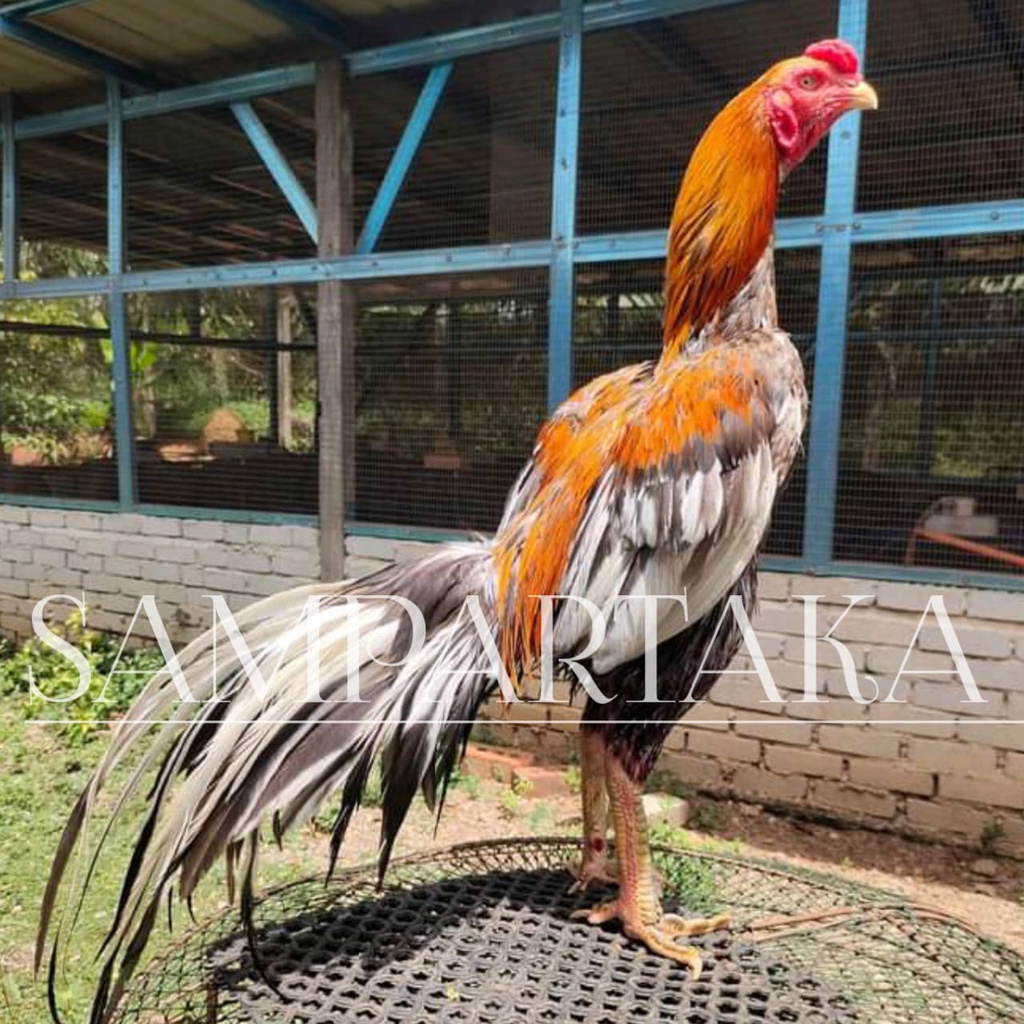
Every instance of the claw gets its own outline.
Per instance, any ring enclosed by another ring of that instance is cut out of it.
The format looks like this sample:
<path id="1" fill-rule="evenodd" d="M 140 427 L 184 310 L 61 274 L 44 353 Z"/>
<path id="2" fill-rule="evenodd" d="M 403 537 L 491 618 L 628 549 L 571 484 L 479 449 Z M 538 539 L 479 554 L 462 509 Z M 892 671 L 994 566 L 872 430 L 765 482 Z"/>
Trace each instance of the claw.
<path id="1" fill-rule="evenodd" d="M 635 915 L 628 912 L 618 899 L 590 909 L 578 911 L 571 915 L 572 920 L 584 920 L 593 925 L 601 925 L 617 919 L 623 921 L 623 930 L 628 937 L 644 944 L 652 953 L 672 960 L 690 968 L 693 982 L 698 980 L 703 971 L 703 961 L 701 953 L 695 947 L 680 945 L 676 939 L 700 936 L 731 927 L 731 915 L 723 914 L 706 919 L 695 919 L 689 920 L 673 914 L 664 914 L 658 920 L 648 923 L 637 920 Z"/>
<path id="2" fill-rule="evenodd" d="M 583 920 L 592 925 L 602 925 L 620 917 L 620 908 L 618 900 L 614 900 L 594 907 L 573 912 L 570 916 L 570 920 Z"/>
<path id="3" fill-rule="evenodd" d="M 718 931 L 731 929 L 732 925 L 731 914 L 726 913 L 705 919 L 686 919 L 674 914 L 665 914 L 657 926 L 673 939 L 687 937 L 701 936 Z"/>
<path id="4" fill-rule="evenodd" d="M 580 861 L 568 867 L 575 880 L 568 893 L 573 894 L 584 892 L 593 884 L 618 884 L 618 871 L 616 862 L 605 855 L 592 854 L 588 850 Z"/>

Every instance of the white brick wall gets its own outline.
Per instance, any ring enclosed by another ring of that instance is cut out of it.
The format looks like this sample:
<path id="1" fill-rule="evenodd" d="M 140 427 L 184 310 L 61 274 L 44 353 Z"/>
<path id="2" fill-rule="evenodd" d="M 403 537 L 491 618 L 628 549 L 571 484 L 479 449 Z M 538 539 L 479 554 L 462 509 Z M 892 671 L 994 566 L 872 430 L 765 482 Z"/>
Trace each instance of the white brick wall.
<path id="1" fill-rule="evenodd" d="M 670 737 L 660 766 L 702 790 L 827 812 L 880 827 L 976 844 L 983 831 L 1001 835 L 1005 849 L 1024 854 L 1024 596 L 1022 594 L 837 578 L 826 579 L 762 573 L 760 614 L 753 623 L 785 706 L 768 705 L 755 675 L 724 677 L 709 700 L 687 716 Z M 127 627 L 142 594 L 155 593 L 174 642 L 191 638 L 210 622 L 210 592 L 224 593 L 232 608 L 319 577 L 318 536 L 316 529 L 124 515 L 0 507 L 0 631 L 29 634 L 32 604 L 52 592 L 85 593 L 93 626 L 118 632 Z M 870 675 L 887 694 L 931 594 L 941 593 L 986 705 L 965 704 L 959 681 L 941 673 L 953 666 L 934 618 L 922 629 L 906 667 L 922 674 L 909 677 L 896 695 L 908 703 L 859 705 L 847 692 L 838 655 L 827 642 L 816 645 L 822 703 L 804 703 L 804 606 L 798 595 L 819 594 L 819 635 L 839 620 L 852 594 L 870 596 L 844 617 L 833 634 L 848 645 L 864 692 Z M 515 712 L 525 720 L 514 734 L 562 757 L 569 749 L 578 709 L 535 707 Z M 361 575 L 419 555 L 426 545 L 380 538 L 349 537 L 349 573 Z M 749 671 L 752 662 L 744 651 L 732 667 Z"/>
<path id="2" fill-rule="evenodd" d="M 976 845 L 984 833 L 999 837 L 1002 850 L 1024 856 L 1024 604 L 1024 595 L 877 581 L 761 573 L 761 609 L 754 625 L 777 686 L 788 703 L 781 707 L 761 704 L 765 696 L 755 676 L 725 676 L 715 687 L 708 702 L 687 715 L 668 740 L 659 766 L 702 791 L 820 812 L 880 828 Z M 794 595 L 819 594 L 819 636 L 836 621 L 848 603 L 846 595 L 871 595 L 845 617 L 833 635 L 846 642 L 866 694 L 865 674 L 877 679 L 884 697 L 891 687 L 931 594 L 941 594 L 986 705 L 965 704 L 960 681 L 939 673 L 954 666 L 933 617 L 921 631 L 906 668 L 923 673 L 909 678 L 895 695 L 907 703 L 857 704 L 848 693 L 834 648 L 818 643 L 819 693 L 828 703 L 800 703 L 804 685 L 804 603 Z M 751 669 L 751 660 L 743 652 L 731 668 Z M 559 728 L 577 711 L 559 708 Z"/>
<path id="3" fill-rule="evenodd" d="M 223 593 L 232 608 L 241 608 L 258 598 L 319 578 L 319 537 L 316 529 L 290 526 L 252 525 L 148 516 L 0 507 L 0 594 L 12 599 L 0 601 L 0 631 L 20 636 L 29 634 L 32 605 L 44 596 L 63 592 L 79 598 L 84 592 L 91 626 L 117 632 L 126 630 L 143 594 L 154 594 L 173 642 L 191 639 L 210 622 L 211 606 L 206 594 Z"/>

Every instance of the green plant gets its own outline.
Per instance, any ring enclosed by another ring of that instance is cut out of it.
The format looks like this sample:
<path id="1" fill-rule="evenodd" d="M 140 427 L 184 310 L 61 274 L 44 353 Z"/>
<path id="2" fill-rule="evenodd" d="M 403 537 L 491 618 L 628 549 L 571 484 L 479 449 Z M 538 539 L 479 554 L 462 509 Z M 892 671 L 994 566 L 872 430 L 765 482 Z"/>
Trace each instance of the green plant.
<path id="1" fill-rule="evenodd" d="M 703 832 L 712 832 L 721 828 L 725 822 L 726 814 L 724 807 L 720 804 L 712 802 L 702 802 L 693 807 L 689 816 L 688 825 L 695 830 Z"/>
<path id="2" fill-rule="evenodd" d="M 89 669 L 90 682 L 84 693 L 75 697 L 81 686 L 79 669 L 71 660 L 33 637 L 16 650 L 7 645 L 0 652 L 0 695 L 19 695 L 24 717 L 53 723 L 57 734 L 70 743 L 85 743 L 94 738 L 110 720 L 126 711 L 149 678 L 164 665 L 162 657 L 155 648 L 122 649 L 122 642 L 115 637 L 88 629 L 76 611 L 62 623 L 51 627 L 52 632 L 81 653 Z"/>
<path id="3" fill-rule="evenodd" d="M 527 818 L 528 827 L 532 833 L 537 834 L 549 832 L 554 823 L 555 815 L 553 809 L 542 801 L 537 801 L 531 809 Z"/>
<path id="4" fill-rule="evenodd" d="M 997 819 L 993 819 L 984 825 L 979 836 L 979 848 L 982 853 L 989 854 L 993 853 L 1005 834 L 1005 827 L 1001 821 Z"/>
<path id="5" fill-rule="evenodd" d="M 511 820 L 518 816 L 521 808 L 521 798 L 511 787 L 502 793 L 501 800 L 501 816 L 507 820 Z"/>
<path id="6" fill-rule="evenodd" d="M 481 788 L 481 780 L 477 777 L 472 775 L 462 774 L 461 768 L 457 768 L 453 773 L 450 780 L 450 786 L 453 790 L 457 789 L 466 793 L 470 800 L 475 800 L 479 799 Z"/>
<path id="7" fill-rule="evenodd" d="M 566 769 L 565 776 L 567 785 L 570 792 L 574 795 L 580 794 L 582 787 L 582 774 L 579 765 L 575 764 L 570 764 Z"/>
<path id="8" fill-rule="evenodd" d="M 687 909 L 697 913 L 713 913 L 722 906 L 722 899 L 715 880 L 715 868 L 713 863 L 698 856 L 692 856 L 682 851 L 703 848 L 703 844 L 697 845 L 681 830 L 668 825 L 660 825 L 652 828 L 652 837 L 656 842 L 679 848 L 679 852 L 664 853 L 659 851 L 655 856 L 655 864 L 663 877 L 666 892 L 677 897 Z"/>

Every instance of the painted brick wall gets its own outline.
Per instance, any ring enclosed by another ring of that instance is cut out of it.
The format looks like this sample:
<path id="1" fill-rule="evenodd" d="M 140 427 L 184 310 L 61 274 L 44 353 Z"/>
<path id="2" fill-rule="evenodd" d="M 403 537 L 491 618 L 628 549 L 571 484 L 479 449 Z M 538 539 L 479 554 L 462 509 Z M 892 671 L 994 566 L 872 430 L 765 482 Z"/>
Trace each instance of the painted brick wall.
<path id="1" fill-rule="evenodd" d="M 1004 853 L 1024 853 L 1024 594 L 765 573 L 761 577 L 761 607 L 753 625 L 785 705 L 768 704 L 756 675 L 724 676 L 714 688 L 709 702 L 695 708 L 671 734 L 658 767 L 700 791 L 824 813 L 877 828 L 975 845 L 987 834 Z M 844 595 L 868 595 L 832 634 L 846 643 L 861 679 L 871 675 L 888 695 L 932 593 L 941 593 L 985 704 L 968 704 L 959 680 L 940 673 L 954 667 L 934 618 L 930 615 L 915 643 L 906 668 L 923 673 L 904 680 L 894 697 L 907 703 L 859 705 L 848 694 L 833 647 L 817 643 L 819 693 L 828 703 L 804 703 L 804 602 L 793 595 L 822 594 L 817 618 L 820 636 L 837 620 L 848 602 Z M 536 745 L 559 757 L 570 749 L 579 707 L 534 705 L 517 707 L 508 715 L 489 709 L 496 728 L 510 729 L 517 743 Z M 750 657 L 742 653 L 731 669 L 751 669 Z"/>
<path id="2" fill-rule="evenodd" d="M 252 525 L 146 516 L 33 509 L 4 506 L 0 514 L 0 631 L 22 637 L 31 633 L 31 609 L 40 598 L 59 592 L 80 598 L 84 591 L 90 627 L 122 633 L 128 626 L 143 594 L 154 594 L 172 642 L 190 639 L 211 622 L 211 604 L 205 594 L 222 593 L 234 610 L 256 599 L 319 578 L 318 530 L 304 527 Z M 147 636 L 146 623 L 141 616 L 135 635 Z"/>
<path id="3" fill-rule="evenodd" d="M 761 607 L 754 626 L 785 706 L 767 704 L 756 675 L 725 676 L 716 686 L 710 702 L 695 709 L 671 735 L 659 766 L 701 791 L 820 811 L 879 827 L 973 844 L 994 828 L 1005 850 L 1024 854 L 1024 674 L 1024 594 L 765 573 L 761 576 Z M 224 593 L 232 607 L 319 577 L 316 529 L 0 507 L 0 631 L 26 635 L 33 602 L 53 592 L 86 593 L 92 626 L 119 632 L 126 627 L 142 594 L 155 593 L 174 641 L 191 638 L 210 621 L 209 592 Z M 888 693 L 932 593 L 941 593 L 986 705 L 964 704 L 960 682 L 940 673 L 953 667 L 933 617 L 920 632 L 907 668 L 922 671 L 896 693 L 908 703 L 859 705 L 847 693 L 834 649 L 816 644 L 821 692 L 828 703 L 800 703 L 804 683 L 803 594 L 820 594 L 819 634 L 831 626 L 847 606 L 846 594 L 867 595 L 869 599 L 848 613 L 833 635 L 847 644 L 860 677 L 873 676 Z M 570 755 L 579 710 L 570 706 L 519 706 L 513 715 L 522 725 L 500 725 L 514 741 L 540 746 L 556 758 Z M 349 571 L 357 576 L 423 552 L 424 544 L 353 536 L 348 541 Z M 750 658 L 742 654 L 732 668 L 750 669 Z M 962 716 L 961 725 L 943 720 Z"/>

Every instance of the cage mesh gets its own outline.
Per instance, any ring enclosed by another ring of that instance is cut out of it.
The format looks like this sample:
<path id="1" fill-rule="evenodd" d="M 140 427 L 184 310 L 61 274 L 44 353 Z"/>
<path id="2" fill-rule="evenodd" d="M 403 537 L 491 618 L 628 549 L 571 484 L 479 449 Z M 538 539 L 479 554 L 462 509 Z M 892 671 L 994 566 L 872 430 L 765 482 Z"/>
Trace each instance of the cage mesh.
<path id="1" fill-rule="evenodd" d="M 130 297 L 130 316 L 134 449 L 137 495 L 141 503 L 314 514 L 317 510 L 315 291 L 265 288 Z"/>
<path id="2" fill-rule="evenodd" d="M 493 530 L 498 524 L 506 495 L 531 450 L 537 430 L 546 413 L 547 276 L 541 272 L 500 275 L 471 275 L 448 279 L 380 282 L 360 290 L 356 360 L 356 479 L 353 513 L 358 520 L 455 529 Z"/>
<path id="3" fill-rule="evenodd" d="M 1019 339 L 1023 247 L 1019 234 L 854 245 L 844 377 L 834 554 L 838 559 L 1014 573 L 1024 570 L 1024 511 L 1019 484 L 1024 469 L 1018 396 L 1024 371 Z M 1017 198 L 1021 179 L 1020 124 L 1024 102 L 1017 36 L 1024 21 L 1024 2 L 978 3 L 958 0 L 932 5 L 914 2 L 880 6 L 869 21 L 867 73 L 884 99 L 880 111 L 863 121 L 857 204 L 860 211 L 889 210 L 929 204 L 961 204 Z"/>
<path id="4" fill-rule="evenodd" d="M 809 41 L 835 34 L 836 4 L 830 0 L 758 0 L 752 3 L 643 22 L 625 28 L 587 34 L 584 41 L 582 114 L 579 165 L 578 229 L 582 233 L 664 228 L 668 222 L 680 178 L 697 140 L 721 107 L 775 61 L 802 51 Z M 781 215 L 814 214 L 823 208 L 826 151 L 819 149 L 786 185 L 780 209 Z"/>
<path id="5" fill-rule="evenodd" d="M 107 137 L 105 128 L 98 128 L 50 138 L 23 140 L 17 146 L 19 196 L 20 270 L 22 279 L 73 277 L 104 274 L 108 271 L 107 250 Z"/>
<path id="6" fill-rule="evenodd" d="M 315 245 L 229 109 L 219 107 L 129 121 L 126 125 L 128 263 L 135 270 L 315 256 Z M 315 196 L 313 102 L 311 88 L 260 99 L 253 106 L 282 154 L 311 197 Z"/>
<path id="7" fill-rule="evenodd" d="M 1019 198 L 1024 177 L 1024 151 L 1021 125 L 1024 121 L 1024 69 L 1020 55 L 1020 40 L 1024 27 L 1024 4 L 1017 0 L 942 0 L 906 0 L 872 6 L 868 24 L 866 73 L 879 90 L 881 109 L 864 119 L 858 195 L 858 209 L 888 209 Z"/>
<path id="8" fill-rule="evenodd" d="M 1018 234 L 859 244 L 856 225 L 841 408 L 838 493 L 832 559 L 1017 573 L 1024 567 L 1024 470 L 1018 395 L 1024 366 L 1017 339 L 1023 245 Z M 359 286 L 354 477 L 349 514 L 359 520 L 408 526 L 493 529 L 505 496 L 546 414 L 547 273 L 448 275 Z M 133 425 L 137 499 L 145 503 L 306 512 L 316 511 L 315 360 L 316 287 L 296 289 L 289 354 L 279 352 L 278 289 L 133 300 Z M 862 119 L 856 211 L 890 213 L 894 238 L 915 206 L 993 203 L 982 211 L 998 229 L 1001 203 L 1021 196 L 1024 0 L 910 0 L 870 7 L 865 71 L 882 96 L 881 110 Z M 724 102 L 773 62 L 837 31 L 836 0 L 750 0 L 592 33 L 584 36 L 577 234 L 664 229 L 684 165 L 700 133 Z M 458 60 L 377 247 L 389 251 L 548 238 L 559 45 L 553 41 Z M 133 270 L 311 257 L 317 250 L 227 106 L 130 121 L 126 124 L 129 267 Z M 5 490 L 87 498 L 115 496 L 104 302 L 93 316 L 68 320 L 59 303 L 7 304 L 4 314 Z M 23 278 L 97 276 L 106 272 L 106 129 L 102 127 L 18 143 Z M 578 265 L 574 384 L 658 351 L 660 261 Z M 420 67 L 353 80 L 355 229 L 361 228 L 428 72 Z M 779 253 L 780 321 L 798 340 L 812 381 L 817 303 L 848 282 L 819 278 L 819 255 L 810 248 Z M 303 88 L 254 100 L 252 104 L 310 197 L 315 197 L 315 90 Z M 784 184 L 782 216 L 821 216 L 824 211 L 827 147 L 822 145 Z M 800 460 L 776 513 L 768 550 L 779 555 L 802 552 L 806 462 Z M 429 10 L 401 16 L 410 34 L 465 21 L 467 10 Z M 54 391 L 42 389 L 48 367 L 70 353 L 83 364 Z M 203 436 L 218 411 L 242 424 L 218 440 Z M 18 385 L 20 363 L 29 358 L 43 368 L 28 391 Z M 58 408 L 64 426 L 39 425 L 47 401 Z M 510 3 L 492 11 L 494 17 L 523 13 Z M 28 411 L 20 394 L 45 396 Z"/>
<path id="9" fill-rule="evenodd" d="M 0 325 L 0 427 L 4 455 L 0 467 L 0 495 L 113 501 L 117 496 L 111 351 L 104 298 L 7 303 Z"/>
<path id="10" fill-rule="evenodd" d="M 696 939 L 705 967 L 700 981 L 692 982 L 687 971 L 626 939 L 616 925 L 598 929 L 569 916 L 611 892 L 572 893 L 566 864 L 579 855 L 579 844 L 569 839 L 535 839 L 471 844 L 394 863 L 382 891 L 376 887 L 376 867 L 349 870 L 328 887 L 316 879 L 275 890 L 255 908 L 258 967 L 233 912 L 194 930 L 136 979 L 114 1018 L 121 1024 L 139 1021 L 275 1022 L 412 1021 L 435 1020 L 497 1024 L 544 1021 L 710 1024 L 858 1024 L 1019 1024 L 1024 1018 L 1024 965 L 1017 954 L 978 935 L 942 910 L 909 903 L 898 896 L 824 875 L 752 860 L 660 848 L 655 851 L 669 910 L 695 915 L 731 909 L 734 929 Z"/>
<path id="11" fill-rule="evenodd" d="M 503 242 L 547 237 L 549 230 L 557 47 L 551 44 L 542 44 L 458 60 L 380 240 L 379 249 L 388 250 Z M 413 103 L 424 77 L 423 73 L 386 75 L 370 87 L 370 97 L 380 97 L 377 103 L 362 100 L 364 128 L 356 123 L 357 161 L 375 185 L 380 179 L 394 145 L 367 149 L 363 165 L 359 147 L 360 136 L 390 142 L 374 125 L 380 119 L 386 125 Z M 368 195 L 364 180 L 360 192 Z M 364 90 L 359 81 L 357 95 Z"/>
<path id="12" fill-rule="evenodd" d="M 1014 570 L 1014 556 L 1024 555 L 1024 508 L 1019 497 L 1024 454 L 1021 438 L 1024 419 L 1020 399 L 1024 375 L 1018 332 L 1024 305 L 1024 277 L 1020 272 L 1024 241 L 1015 235 L 859 246 L 855 250 L 844 388 L 836 548 L 839 558 L 975 569 Z M 990 547 L 988 554 L 966 548 L 958 540 Z M 970 507 L 970 520 L 950 514 L 958 504 L 963 513 Z"/>

